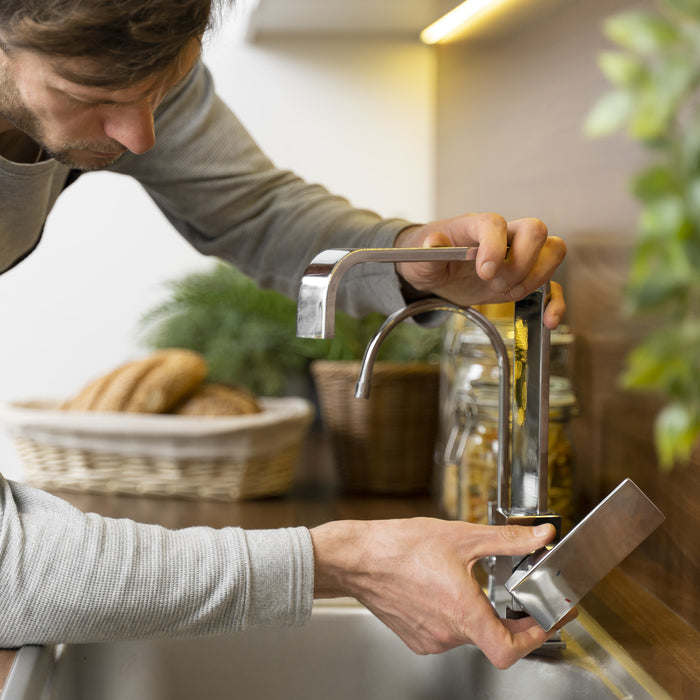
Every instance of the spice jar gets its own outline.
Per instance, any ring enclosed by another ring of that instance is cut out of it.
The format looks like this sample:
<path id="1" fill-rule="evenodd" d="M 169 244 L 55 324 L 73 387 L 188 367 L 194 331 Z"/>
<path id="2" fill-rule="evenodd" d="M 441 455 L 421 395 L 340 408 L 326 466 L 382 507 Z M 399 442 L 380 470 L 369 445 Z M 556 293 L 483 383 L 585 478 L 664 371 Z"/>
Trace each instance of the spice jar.
<path id="1" fill-rule="evenodd" d="M 469 390 L 459 392 L 456 398 L 456 411 L 459 416 L 450 435 L 444 461 L 441 504 L 448 516 L 470 522 L 486 524 L 488 520 L 488 503 L 496 500 L 497 483 L 499 391 L 497 381 L 487 378 L 472 380 Z M 569 419 L 576 413 L 576 399 L 569 380 L 563 377 L 550 377 L 550 390 L 548 457 L 548 479 L 549 509 L 562 516 L 562 529 L 565 533 L 573 525 L 574 507 L 574 453 L 568 429 Z"/>

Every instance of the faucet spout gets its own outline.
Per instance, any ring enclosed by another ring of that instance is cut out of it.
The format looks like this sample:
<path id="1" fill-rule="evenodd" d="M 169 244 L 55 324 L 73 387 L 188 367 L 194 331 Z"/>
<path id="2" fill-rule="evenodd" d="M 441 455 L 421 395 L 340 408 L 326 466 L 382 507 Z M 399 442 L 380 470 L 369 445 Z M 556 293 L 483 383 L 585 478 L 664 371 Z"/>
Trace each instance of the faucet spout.
<path id="1" fill-rule="evenodd" d="M 338 287 L 347 270 L 358 263 L 375 262 L 395 263 L 401 262 L 440 261 L 456 261 L 475 260 L 477 247 L 445 247 L 443 248 L 395 248 L 353 249 L 349 248 L 329 249 L 317 255 L 308 266 L 302 279 L 298 297 L 297 314 L 297 336 L 305 338 L 330 338 L 334 336 L 335 302 Z"/>
<path id="2" fill-rule="evenodd" d="M 478 326 L 487 336 L 496 354 L 499 373 L 498 458 L 497 465 L 498 480 L 497 503 L 499 509 L 506 509 L 508 502 L 510 475 L 509 442 L 509 400 L 510 394 L 509 379 L 510 375 L 508 353 L 501 335 L 492 323 L 481 313 L 470 307 L 462 307 L 437 297 L 431 297 L 413 303 L 396 311 L 387 318 L 377 331 L 366 347 L 362 360 L 354 394 L 356 398 L 369 398 L 373 366 L 382 343 L 391 331 L 401 322 L 418 314 L 435 311 L 459 314 Z"/>

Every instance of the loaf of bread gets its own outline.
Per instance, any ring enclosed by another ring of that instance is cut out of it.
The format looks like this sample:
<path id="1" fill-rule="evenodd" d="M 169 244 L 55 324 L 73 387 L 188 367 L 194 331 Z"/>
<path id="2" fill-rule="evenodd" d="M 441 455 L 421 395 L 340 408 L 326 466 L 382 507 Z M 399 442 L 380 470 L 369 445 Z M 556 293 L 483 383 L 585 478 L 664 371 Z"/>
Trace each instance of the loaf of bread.
<path id="1" fill-rule="evenodd" d="M 62 409 L 69 410 L 112 411 L 146 413 L 166 413 L 197 389 L 203 382 L 208 372 L 208 366 L 204 358 L 197 353 L 182 349 L 166 349 L 154 353 L 144 358 L 130 362 L 91 382 L 76 396 L 63 404 Z"/>
<path id="2" fill-rule="evenodd" d="M 180 415 L 203 416 L 240 415 L 259 413 L 261 409 L 254 395 L 246 389 L 240 387 L 214 383 L 205 382 L 176 407 L 173 412 Z"/>

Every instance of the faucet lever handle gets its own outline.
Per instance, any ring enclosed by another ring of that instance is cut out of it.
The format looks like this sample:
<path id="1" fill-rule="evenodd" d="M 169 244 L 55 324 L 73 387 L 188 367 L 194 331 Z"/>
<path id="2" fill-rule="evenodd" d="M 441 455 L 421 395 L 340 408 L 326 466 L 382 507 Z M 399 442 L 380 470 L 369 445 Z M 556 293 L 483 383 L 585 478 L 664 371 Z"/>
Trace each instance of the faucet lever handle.
<path id="1" fill-rule="evenodd" d="M 466 261 L 475 259 L 478 246 L 472 247 L 409 248 L 351 248 L 329 249 L 315 256 L 308 266 L 302 279 L 298 297 L 297 312 L 297 336 L 307 338 L 329 338 L 334 336 L 335 306 L 335 299 L 338 287 L 343 276 L 348 269 L 356 264 L 368 262 L 393 263 L 402 262 L 441 261 Z"/>

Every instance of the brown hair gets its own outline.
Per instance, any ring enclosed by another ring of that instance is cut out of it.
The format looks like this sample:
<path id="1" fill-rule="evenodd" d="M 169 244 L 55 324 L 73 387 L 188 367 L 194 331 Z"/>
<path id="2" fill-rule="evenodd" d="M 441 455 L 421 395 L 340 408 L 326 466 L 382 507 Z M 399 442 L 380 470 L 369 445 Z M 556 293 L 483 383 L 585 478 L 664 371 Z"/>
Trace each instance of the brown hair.
<path id="1" fill-rule="evenodd" d="M 15 50 L 27 50 L 58 58 L 92 58 L 92 73 L 82 77 L 81 82 L 100 87 L 123 87 L 164 71 L 175 64 L 185 47 L 194 39 L 199 40 L 211 24 L 214 11 L 228 4 L 233 4 L 234 0 L 0 0 L 0 48 L 9 54 Z"/>

